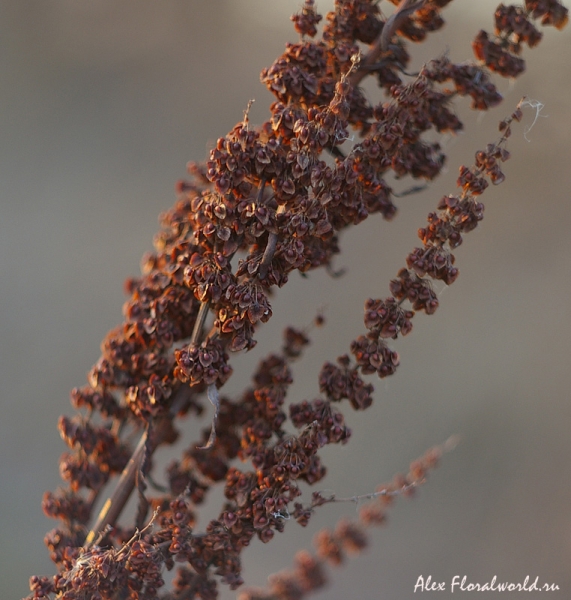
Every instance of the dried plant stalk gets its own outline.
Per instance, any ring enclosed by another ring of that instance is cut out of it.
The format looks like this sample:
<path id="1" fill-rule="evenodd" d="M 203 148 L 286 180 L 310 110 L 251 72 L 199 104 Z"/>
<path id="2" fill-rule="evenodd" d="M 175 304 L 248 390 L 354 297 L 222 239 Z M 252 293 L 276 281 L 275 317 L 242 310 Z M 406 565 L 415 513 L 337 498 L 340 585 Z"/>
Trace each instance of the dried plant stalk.
<path id="1" fill-rule="evenodd" d="M 432 282 L 454 283 L 459 273 L 452 252 L 484 216 L 480 197 L 489 183 L 501 184 L 512 121 L 521 119 L 520 105 L 500 126 L 500 140 L 477 152 L 474 165 L 460 168 L 457 193 L 442 198 L 419 233 L 421 245 L 413 250 L 391 284 L 388 298 L 365 300 L 365 332 L 350 343 L 349 353 L 323 365 L 317 374 L 321 397 L 284 404 L 292 378 L 291 366 L 309 342 L 309 330 L 286 329 L 282 350 L 266 356 L 252 377 L 252 385 L 237 398 L 223 396 L 223 386 L 232 374 L 231 353 L 252 349 L 257 329 L 272 317 L 271 292 L 287 283 L 290 272 L 332 267 L 341 232 L 378 212 L 387 221 L 396 215 L 395 196 L 387 180 L 390 175 L 428 181 L 438 176 L 446 158 L 437 143 L 427 141 L 427 132 L 457 132 L 464 127 L 451 105 L 457 97 L 469 96 L 475 110 L 488 110 L 502 101 L 490 73 L 513 78 L 523 72 L 522 46 L 536 47 L 542 35 L 535 23 L 564 27 L 568 11 L 558 2 L 526 1 L 524 6 L 500 6 L 495 15 L 496 33 L 478 32 L 473 44 L 477 61 L 455 64 L 444 56 L 428 61 L 417 75 L 407 74 L 409 42 L 420 42 L 444 24 L 442 10 L 451 0 L 401 0 L 388 18 L 381 13 L 378 1 L 338 0 L 317 37 L 320 18 L 313 0 L 308 0 L 293 20 L 300 39 L 262 73 L 262 81 L 275 96 L 269 120 L 255 128 L 247 116 L 215 144 L 206 163 L 190 165 L 190 180 L 179 183 L 177 204 L 161 218 L 162 230 L 155 239 L 156 252 L 146 258 L 142 277 L 129 281 L 124 323 L 107 335 L 86 387 L 72 391 L 72 402 L 80 412 L 73 418 L 61 417 L 58 429 L 71 450 L 62 457 L 59 470 L 68 488 L 44 495 L 43 510 L 62 524 L 47 535 L 45 540 L 59 573 L 54 577 L 32 577 L 30 598 L 92 599 L 216 598 L 220 583 L 235 589 L 242 585 L 241 552 L 256 537 L 265 544 L 284 529 L 287 515 L 306 526 L 316 508 L 335 499 L 315 492 L 309 506 L 297 501 L 302 481 L 315 486 L 327 473 L 318 452 L 328 443 L 346 443 L 351 435 L 339 406 L 346 399 L 355 411 L 369 408 L 375 391 L 368 377 L 394 374 L 401 360 L 388 341 L 410 333 L 416 312 L 434 313 L 439 304 Z M 269 591 L 244 592 L 243 598 L 300 598 L 323 585 L 322 561 L 339 562 L 342 550 L 363 548 L 366 527 L 384 518 L 379 507 L 364 509 L 359 527 L 345 522 L 318 537 L 318 559 L 301 553 L 294 572 L 273 578 Z M 202 413 L 206 399 L 216 408 L 212 424 L 166 471 L 167 489 L 150 494 L 152 455 L 158 446 L 175 442 L 180 416 Z M 435 463 L 436 451 L 413 464 L 408 475 L 372 494 L 378 501 L 414 490 Z M 225 503 L 203 531 L 195 530 L 196 517 L 209 489 L 224 484 Z M 136 488 L 140 502 L 134 523 L 118 523 L 125 504 Z M 382 102 L 373 103 L 359 84 L 372 76 L 385 94 Z M 115 475 L 116 488 L 91 526 L 95 503 Z M 179 564 L 170 592 L 164 589 L 163 569 L 172 569 Z M 127 441 L 138 431 L 139 444 L 133 449 Z"/>

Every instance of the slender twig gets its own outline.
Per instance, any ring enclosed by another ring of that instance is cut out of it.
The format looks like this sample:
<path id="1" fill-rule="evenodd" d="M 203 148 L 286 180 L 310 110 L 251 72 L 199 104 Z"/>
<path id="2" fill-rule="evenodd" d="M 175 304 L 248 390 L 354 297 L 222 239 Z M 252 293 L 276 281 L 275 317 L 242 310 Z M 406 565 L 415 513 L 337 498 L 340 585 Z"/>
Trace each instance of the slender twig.
<path id="1" fill-rule="evenodd" d="M 360 62 L 359 68 L 350 75 L 348 79 L 353 86 L 357 86 L 368 73 L 372 64 L 376 63 L 382 54 L 387 51 L 392 38 L 401 26 L 404 20 L 411 14 L 423 6 L 426 0 L 401 0 L 395 11 L 385 23 L 379 35 L 370 48 L 368 53 L 363 58 Z"/>
<path id="2" fill-rule="evenodd" d="M 263 177 L 260 181 L 256 198 L 256 205 L 260 205 L 262 203 L 263 195 L 266 183 L 265 177 L 264 179 Z"/>
<path id="3" fill-rule="evenodd" d="M 153 453 L 163 440 L 155 427 L 155 434 L 150 441 L 148 435 L 149 429 L 143 433 L 128 463 L 124 469 L 113 493 L 107 500 L 101 510 L 85 541 L 86 546 L 92 545 L 106 528 L 113 525 L 121 514 L 135 487 L 137 476 L 145 461 L 149 460 Z M 167 418 L 173 418 L 182 408 L 187 401 L 189 390 L 188 386 L 180 386 L 173 398 Z"/>
<path id="4" fill-rule="evenodd" d="M 218 421 L 220 405 L 218 391 L 215 383 L 208 385 L 207 392 L 207 396 L 210 402 L 213 406 L 215 411 L 211 423 L 211 429 L 208 441 L 205 446 L 197 447 L 202 450 L 207 450 L 211 448 L 214 444 L 216 440 L 216 428 Z"/>
<path id="5" fill-rule="evenodd" d="M 258 269 L 258 277 L 263 278 L 265 277 L 274 255 L 277 247 L 278 237 L 277 233 L 270 232 L 268 235 L 268 239 L 267 244 Z"/>
<path id="6" fill-rule="evenodd" d="M 327 148 L 327 150 L 334 158 L 338 158 L 343 161 L 346 157 L 342 151 L 336 146 L 334 146 Z"/>
<path id="7" fill-rule="evenodd" d="M 206 317 L 208 313 L 209 307 L 209 302 L 202 302 L 195 323 L 189 344 L 191 346 L 196 345 L 200 338 Z"/>
<path id="8" fill-rule="evenodd" d="M 348 497 L 338 497 L 333 494 L 326 498 L 320 495 L 319 500 L 314 506 L 330 503 L 348 502 L 355 503 L 359 503 L 381 497 L 392 497 L 404 494 L 411 490 L 425 483 L 426 479 L 424 476 L 411 481 L 405 482 L 400 487 L 393 487 L 389 484 L 382 487 L 376 491 L 360 495 L 356 495 Z M 458 445 L 460 438 L 458 435 L 453 435 L 442 444 L 432 449 L 439 454 L 444 454 L 450 452 Z"/>
<path id="9" fill-rule="evenodd" d="M 279 237 L 277 233 L 271 232 L 268 235 L 267 245 L 258 268 L 258 277 L 263 279 L 266 275 L 276 250 Z M 275 213 L 278 214 L 283 213 L 285 209 L 284 205 L 280 205 Z"/>
<path id="10" fill-rule="evenodd" d="M 402 198 L 407 196 L 413 194 L 426 190 L 428 187 L 428 185 L 424 184 L 420 185 L 413 186 L 407 189 L 397 193 L 393 191 L 392 194 L 397 198 Z"/>
<path id="11" fill-rule="evenodd" d="M 147 429 L 142 435 L 127 465 L 121 475 L 114 492 L 105 503 L 99 514 L 95 523 L 86 538 L 86 545 L 92 545 L 97 535 L 109 525 L 115 523 L 125 506 L 136 484 L 138 475 L 145 462 L 147 462 L 159 443 L 160 439 L 150 440 Z M 209 307 L 208 302 L 202 302 L 191 337 L 190 345 L 196 344 L 200 337 Z M 172 418 L 180 408 L 179 404 L 174 398 L 169 413 Z M 215 418 L 218 416 L 216 411 Z"/>
<path id="12" fill-rule="evenodd" d="M 90 546 L 96 538 L 96 536 L 108 526 L 114 524 L 125 506 L 135 486 L 136 477 L 143 459 L 146 453 L 146 447 L 148 439 L 146 430 L 141 437 L 137 446 L 126 467 L 124 468 L 114 492 L 111 496 L 105 503 L 99 514 L 97 519 L 87 536 L 85 542 L 85 546 Z"/>
<path id="13" fill-rule="evenodd" d="M 320 504 L 334 503 L 349 502 L 357 504 L 367 500 L 371 500 L 382 496 L 389 497 L 397 496 L 405 493 L 416 487 L 425 483 L 425 478 L 424 478 L 407 483 L 396 489 L 390 489 L 388 486 L 377 491 L 364 494 L 347 497 L 337 497 L 333 495 L 325 499 L 325 501 L 320 501 Z"/>

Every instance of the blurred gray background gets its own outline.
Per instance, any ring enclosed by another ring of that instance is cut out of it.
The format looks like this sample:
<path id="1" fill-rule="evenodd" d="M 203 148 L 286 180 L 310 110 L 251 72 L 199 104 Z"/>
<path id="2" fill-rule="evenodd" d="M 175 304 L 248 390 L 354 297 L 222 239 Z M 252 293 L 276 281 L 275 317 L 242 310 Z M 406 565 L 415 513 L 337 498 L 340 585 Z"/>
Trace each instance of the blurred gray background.
<path id="1" fill-rule="evenodd" d="M 525 53 L 529 70 L 514 83 L 500 83 L 507 101 L 491 114 L 477 116 L 461 104 L 467 134 L 441 140 L 450 155 L 447 172 L 422 193 L 399 200 L 399 217 L 390 225 L 375 217 L 344 236 L 337 266 L 348 270 L 341 281 L 313 272 L 306 281 L 296 276 L 273 298 L 274 318 L 260 334 L 258 348 L 239 359 L 228 390 L 238 392 L 261 355 L 278 347 L 284 324 L 306 325 L 321 306 L 327 305 L 327 326 L 313 333 L 314 344 L 296 367 L 292 400 L 317 396 L 316 376 L 321 364 L 347 351 L 350 341 L 363 331 L 362 309 L 364 298 L 387 296 L 389 282 L 417 242 L 416 231 L 442 194 L 453 192 L 459 164 L 471 164 L 475 150 L 496 139 L 496 126 L 524 94 L 546 105 L 533 129 L 523 137 L 535 114 L 529 109 L 510 141 L 506 183 L 485 193 L 485 220 L 456 253 L 461 278 L 441 295 L 441 307 L 434 316 L 417 315 L 412 335 L 395 344 L 402 357 L 397 375 L 376 383 L 376 404 L 362 415 L 345 410 L 354 434 L 348 446 L 328 449 L 324 456 L 331 473 L 321 486 L 344 496 L 369 492 L 431 446 L 459 433 L 462 440 L 413 501 L 399 499 L 384 530 L 373 531 L 370 549 L 331 574 L 329 588 L 314 598 L 409 599 L 420 574 L 449 584 L 454 575 L 467 576 L 470 582 L 523 581 L 526 575 L 561 587 L 549 597 L 570 598 L 571 516 L 570 366 L 571 218 L 570 28 L 562 33 L 548 30 L 539 48 Z M 0 274 L 1 395 L 0 444 L 0 587 L 3 599 L 24 597 L 29 575 L 53 573 L 42 538 L 55 523 L 43 517 L 40 504 L 43 491 L 59 486 L 58 458 L 64 448 L 56 429 L 58 415 L 71 412 L 68 395 L 98 358 L 101 338 L 121 320 L 122 280 L 137 274 L 140 256 L 150 249 L 158 214 L 174 202 L 174 182 L 185 175 L 186 161 L 203 159 L 215 140 L 241 119 L 248 100 L 255 99 L 250 118 L 257 124 L 268 117 L 269 95 L 259 82 L 259 72 L 280 54 L 286 41 L 298 39 L 288 18 L 302 2 L 257 0 L 196 1 L 22 0 L 0 2 L 0 129 Z M 323 507 L 306 531 L 293 522 L 268 547 L 254 542 L 244 557 L 246 582 L 260 585 L 270 573 L 291 565 L 295 550 L 310 546 L 313 533 L 343 516 L 356 516 L 353 504 Z M 494 1 L 456 0 L 445 12 L 449 25 L 417 50 L 415 65 L 447 49 L 455 61 L 471 58 L 470 40 L 479 28 L 491 29 Z M 191 423 L 182 442 L 191 443 Z M 332 2 L 318 2 L 324 12 Z"/>

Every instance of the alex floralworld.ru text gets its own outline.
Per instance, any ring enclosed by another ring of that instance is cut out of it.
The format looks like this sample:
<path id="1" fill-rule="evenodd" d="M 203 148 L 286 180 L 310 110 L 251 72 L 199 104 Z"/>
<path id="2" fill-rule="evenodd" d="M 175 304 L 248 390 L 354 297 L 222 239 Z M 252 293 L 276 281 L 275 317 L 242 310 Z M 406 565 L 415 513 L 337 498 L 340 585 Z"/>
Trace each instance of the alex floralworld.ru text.
<path id="1" fill-rule="evenodd" d="M 559 590 L 559 586 L 555 584 L 540 584 L 538 576 L 531 582 L 529 576 L 526 576 L 524 581 L 519 583 L 499 582 L 496 575 L 489 581 L 484 583 L 474 583 L 468 582 L 467 577 L 457 575 L 452 578 L 449 588 L 451 592 L 494 591 L 502 592 L 503 591 L 555 591 Z M 414 592 L 437 591 L 447 591 L 447 582 L 443 581 L 433 581 L 431 576 L 424 578 L 421 574 L 417 580 L 414 587 Z"/>

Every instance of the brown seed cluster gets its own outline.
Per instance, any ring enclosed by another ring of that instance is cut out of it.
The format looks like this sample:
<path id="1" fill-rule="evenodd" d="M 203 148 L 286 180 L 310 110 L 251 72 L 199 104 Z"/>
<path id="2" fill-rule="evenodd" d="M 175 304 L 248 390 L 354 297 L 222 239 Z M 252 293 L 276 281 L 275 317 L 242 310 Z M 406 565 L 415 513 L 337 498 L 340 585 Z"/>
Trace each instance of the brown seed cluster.
<path id="1" fill-rule="evenodd" d="M 543 36 L 532 21 L 540 18 L 542 25 L 552 25 L 560 29 L 564 27 L 568 20 L 568 9 L 556 0 L 526 0 L 524 7 L 500 4 L 495 14 L 495 39 L 491 38 L 484 30 L 480 31 L 473 42 L 474 51 L 477 57 L 484 62 L 489 69 L 505 77 L 517 77 L 525 68 L 525 61 L 519 57 L 523 44 L 533 47 L 537 45 Z"/>
<path id="2" fill-rule="evenodd" d="M 421 245 L 411 251 L 384 299 L 372 298 L 365 302 L 365 333 L 351 342 L 350 352 L 318 370 L 319 398 L 295 401 L 287 398 L 293 379 L 292 363 L 302 358 L 310 330 L 286 329 L 282 350 L 264 357 L 245 392 L 227 398 L 223 387 L 232 374 L 232 353 L 254 348 L 257 329 L 272 317 L 271 295 L 288 281 L 291 272 L 332 267 L 343 230 L 377 213 L 390 221 L 398 209 L 387 177 L 431 180 L 440 174 L 446 158 L 438 143 L 426 139 L 429 132 L 456 132 L 464 128 L 452 105 L 457 96 L 470 96 L 473 108 L 486 111 L 502 101 L 489 71 L 512 77 L 523 71 L 522 45 L 536 46 L 541 36 L 535 22 L 563 27 L 568 11 L 557 1 L 525 2 L 525 8 L 499 6 L 494 36 L 481 31 L 473 45 L 478 62 L 455 64 L 443 56 L 427 62 L 417 75 L 408 74 L 409 42 L 420 42 L 444 24 L 442 10 L 451 0 L 393 0 L 396 9 L 387 18 L 374 0 L 338 0 L 318 33 L 322 19 L 313 0 L 307 0 L 292 22 L 300 36 L 260 77 L 275 98 L 267 121 L 255 128 L 247 116 L 215 144 L 205 164 L 189 164 L 189 179 L 177 184 L 178 200 L 162 217 L 154 253 L 144 257 L 141 277 L 127 281 L 123 323 L 104 338 L 101 357 L 88 374 L 88 385 L 72 390 L 72 404 L 82 415 L 60 418 L 59 431 L 69 449 L 61 458 L 60 471 L 67 488 L 44 496 L 43 511 L 62 522 L 44 538 L 59 574 L 52 578 L 32 577 L 29 598 L 94 599 L 216 599 L 220 584 L 235 589 L 242 584 L 241 551 L 255 539 L 267 544 L 293 520 L 305 527 L 317 508 L 330 500 L 315 492 L 309 505 L 300 502 L 302 484 L 316 485 L 327 473 L 319 452 L 327 443 L 345 444 L 352 437 L 341 409 L 345 400 L 357 411 L 372 406 L 374 389 L 366 376 L 394 374 L 400 359 L 388 342 L 410 332 L 416 311 L 433 314 L 439 305 L 431 280 L 452 284 L 459 275 L 452 252 L 483 217 L 482 193 L 489 183 L 501 184 L 511 121 L 522 117 L 519 109 L 503 123 L 501 140 L 476 154 L 474 166 L 460 168 L 457 193 L 443 197 L 418 233 Z M 384 508 L 377 505 L 363 511 L 360 525 L 344 522 L 317 537 L 318 557 L 300 553 L 293 573 L 272 578 L 270 592 L 250 593 L 243 598 L 299 598 L 324 584 L 323 562 L 341 563 L 346 552 L 359 552 L 366 543 L 365 527 L 384 520 Z M 166 477 L 151 477 L 155 448 L 176 441 L 180 416 L 203 413 L 207 398 L 214 407 L 213 424 L 166 469 Z M 410 494 L 436 462 L 432 453 L 412 466 L 410 473 L 371 495 L 386 504 L 394 494 Z M 197 514 L 215 485 L 223 486 L 225 498 L 217 516 L 197 530 Z M 135 488 L 140 500 L 134 523 L 119 525 L 118 517 Z M 115 491 L 89 531 L 104 485 L 120 473 Z M 360 84 L 367 76 L 377 82 L 384 99 L 373 101 Z M 177 567 L 170 591 L 165 591 L 163 573 Z"/>
<path id="3" fill-rule="evenodd" d="M 315 555 L 305 550 L 300 551 L 296 554 L 294 568 L 268 577 L 268 589 L 246 589 L 238 595 L 239 600 L 301 600 L 328 583 L 326 565 L 337 567 L 344 563 L 349 555 L 357 555 L 369 545 L 367 527 L 383 525 L 386 521 L 386 513 L 396 496 L 412 495 L 417 488 L 425 483 L 428 473 L 436 467 L 442 454 L 453 447 L 456 442 L 452 439 L 441 446 L 430 449 L 425 455 L 412 462 L 407 475 L 397 475 L 391 483 L 380 486 L 375 492 L 359 497 L 346 498 L 324 497 L 314 493 L 312 508 L 331 502 L 342 502 L 363 503 L 359 511 L 359 521 L 344 519 L 338 522 L 334 530 L 322 530 L 314 537 Z"/>

